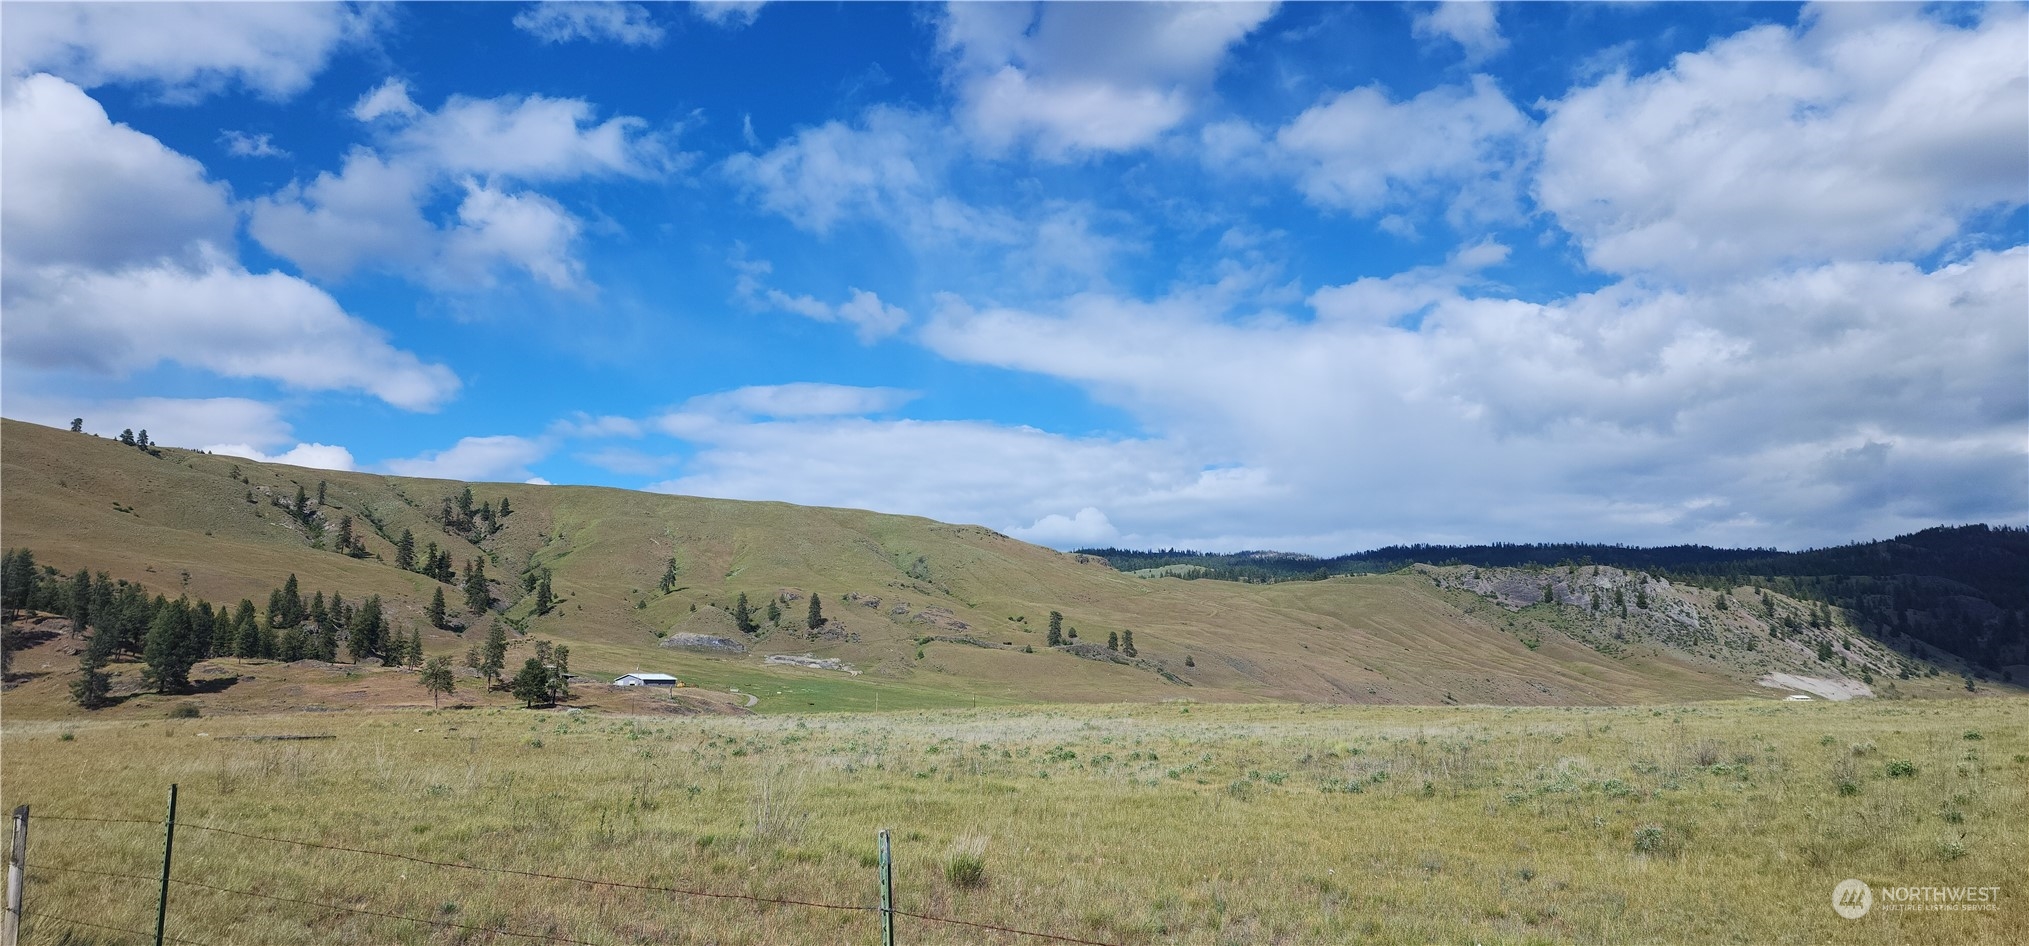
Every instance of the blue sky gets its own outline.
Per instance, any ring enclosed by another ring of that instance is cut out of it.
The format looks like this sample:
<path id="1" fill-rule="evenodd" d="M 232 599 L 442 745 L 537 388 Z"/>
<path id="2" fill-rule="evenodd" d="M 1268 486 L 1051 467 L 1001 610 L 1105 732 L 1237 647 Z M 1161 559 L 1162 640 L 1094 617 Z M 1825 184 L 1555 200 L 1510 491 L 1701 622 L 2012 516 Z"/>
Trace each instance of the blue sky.
<path id="1" fill-rule="evenodd" d="M 2029 522 L 2029 22 L 2022 5 L 1446 4 L 34 4 L 4 6 L 5 99 L 0 278 L 5 415 L 110 434 L 143 427 L 159 442 L 313 466 L 484 480 L 532 480 L 867 508 L 982 524 L 1041 543 L 1346 551 L 1395 541 L 1580 540 L 1801 547 L 1883 536 L 1945 521 Z"/>

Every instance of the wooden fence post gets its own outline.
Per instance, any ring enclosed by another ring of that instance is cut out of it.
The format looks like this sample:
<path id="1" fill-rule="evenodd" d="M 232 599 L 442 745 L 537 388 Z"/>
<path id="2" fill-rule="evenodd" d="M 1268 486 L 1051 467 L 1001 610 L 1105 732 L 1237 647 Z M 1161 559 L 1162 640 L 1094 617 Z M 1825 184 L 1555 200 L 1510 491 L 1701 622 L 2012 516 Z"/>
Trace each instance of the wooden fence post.
<path id="1" fill-rule="evenodd" d="M 889 831 L 882 828 L 878 833 L 879 880 L 882 946 L 895 946 L 894 926 L 892 866 Z"/>
<path id="2" fill-rule="evenodd" d="M 0 946 L 16 946 L 21 922 L 23 896 L 25 884 L 25 854 L 28 826 L 29 806 L 25 804 L 14 809 L 12 844 L 7 877 L 6 898 L 4 925 L 0 925 Z"/>
<path id="3" fill-rule="evenodd" d="M 173 782 L 169 789 L 168 812 L 165 824 L 165 845 L 161 879 L 157 921 L 155 931 L 155 946 L 163 946 L 165 939 L 166 909 L 169 892 L 170 877 L 178 788 Z"/>

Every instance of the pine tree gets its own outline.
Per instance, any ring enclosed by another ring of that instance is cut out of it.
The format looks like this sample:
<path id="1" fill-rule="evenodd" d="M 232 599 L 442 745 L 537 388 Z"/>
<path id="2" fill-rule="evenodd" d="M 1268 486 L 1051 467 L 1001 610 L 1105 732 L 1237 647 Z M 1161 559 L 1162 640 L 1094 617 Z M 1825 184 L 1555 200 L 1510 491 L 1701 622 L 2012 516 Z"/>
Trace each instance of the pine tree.
<path id="1" fill-rule="evenodd" d="M 189 671 L 199 657 L 192 634 L 188 602 L 182 598 L 159 609 L 150 624 L 143 655 L 144 662 L 143 679 L 160 693 L 184 692 L 189 686 Z"/>
<path id="2" fill-rule="evenodd" d="M 1119 635 L 1115 632 L 1109 632 L 1107 646 L 1109 650 L 1119 651 L 1120 641 Z"/>
<path id="3" fill-rule="evenodd" d="M 326 504 L 327 486 L 327 482 L 323 480 L 319 480 L 318 485 L 316 501 L 318 506 L 322 507 Z"/>
<path id="4" fill-rule="evenodd" d="M 550 575 L 545 569 L 538 581 L 534 591 L 535 605 L 535 614 L 540 615 L 548 613 L 554 601 L 554 597 Z"/>
<path id="5" fill-rule="evenodd" d="M 1125 630 L 1122 634 L 1122 653 L 1131 658 L 1139 656 L 1133 640 L 1133 634 L 1131 630 Z"/>
<path id="6" fill-rule="evenodd" d="M 297 488 L 293 506 L 295 515 L 299 520 L 308 521 L 308 496 L 301 484 L 297 484 Z"/>
<path id="7" fill-rule="evenodd" d="M 668 561 L 666 568 L 659 585 L 661 591 L 665 594 L 671 593 L 677 584 L 678 571 L 676 559 L 672 557 Z"/>
<path id="8" fill-rule="evenodd" d="M 464 590 L 468 610 L 475 614 L 482 614 L 491 607 L 491 597 L 484 571 L 484 559 L 474 559 L 468 565 L 468 572 L 464 582 Z"/>
<path id="9" fill-rule="evenodd" d="M 119 441 L 124 445 L 131 446 L 135 446 L 135 440 L 133 432 L 131 428 L 124 429 L 119 437 Z"/>
<path id="10" fill-rule="evenodd" d="M 110 704 L 109 675 L 102 670 L 111 657 L 115 648 L 116 636 L 109 628 L 101 627 L 92 633 L 79 656 L 81 676 L 70 687 L 72 699 L 85 709 L 98 709 Z"/>
<path id="11" fill-rule="evenodd" d="M 809 630 L 814 631 L 823 626 L 826 620 L 822 613 L 819 595 L 813 593 L 811 597 L 807 615 L 806 624 Z"/>
<path id="12" fill-rule="evenodd" d="M 1184 664 L 1187 667 L 1195 667 L 1194 658 L 1190 655 L 1187 654 Z"/>
<path id="13" fill-rule="evenodd" d="M 442 628 L 446 627 L 446 604 L 442 587 L 434 588 L 432 599 L 426 611 L 426 615 L 432 627 Z"/>
<path id="14" fill-rule="evenodd" d="M 407 644 L 406 659 L 403 665 L 412 666 L 420 665 L 424 660 L 422 639 L 419 628 L 413 628 Z"/>
<path id="15" fill-rule="evenodd" d="M 29 608 L 35 597 L 41 576 L 30 549 L 9 550 L 4 556 L 4 565 L 0 565 L 0 603 L 10 614 Z"/>
<path id="16" fill-rule="evenodd" d="M 90 574 L 88 568 L 80 567 L 73 575 L 68 584 L 67 605 L 66 615 L 71 621 L 71 636 L 76 637 L 82 636 L 91 620 L 92 590 Z"/>
<path id="17" fill-rule="evenodd" d="M 1062 625 L 1063 617 L 1059 611 L 1050 611 L 1046 641 L 1047 645 L 1052 647 L 1062 645 L 1064 641 L 1062 634 Z"/>
<path id="18" fill-rule="evenodd" d="M 505 520 L 511 513 L 511 507 L 509 499 L 504 496 L 500 502 L 498 512 L 499 518 Z"/>
<path id="19" fill-rule="evenodd" d="M 399 568 L 406 571 L 413 571 L 416 565 L 414 536 L 412 531 L 405 528 L 396 546 L 395 564 Z"/>
<path id="20" fill-rule="evenodd" d="M 419 683 L 433 696 L 433 707 L 440 705 L 439 697 L 455 692 L 455 676 L 452 669 L 450 658 L 445 656 L 436 656 L 428 659 L 424 664 Z"/>
<path id="21" fill-rule="evenodd" d="M 354 543 L 352 517 L 348 514 L 341 517 L 339 528 L 339 533 L 337 541 L 337 551 L 348 554 L 352 551 Z"/>
<path id="22" fill-rule="evenodd" d="M 457 500 L 457 508 L 459 516 L 459 522 L 468 529 L 473 521 L 474 503 L 474 498 L 469 486 L 463 488 Z"/>
<path id="23" fill-rule="evenodd" d="M 497 683 L 501 680 L 505 665 L 507 642 L 505 631 L 497 621 L 489 627 L 479 668 L 482 677 L 491 683 Z"/>
<path id="24" fill-rule="evenodd" d="M 779 625 L 782 615 L 781 610 L 776 602 L 771 599 L 768 604 L 766 614 L 768 622 L 772 625 Z"/>
<path id="25" fill-rule="evenodd" d="M 136 438 L 136 445 L 139 449 L 148 450 L 152 446 L 145 428 L 138 431 Z"/>
<path id="26" fill-rule="evenodd" d="M 80 417 L 72 420 L 69 428 L 71 433 L 82 433 L 84 420 Z"/>
<path id="27" fill-rule="evenodd" d="M 532 708 L 539 702 L 547 701 L 550 693 L 550 675 L 548 669 L 537 659 L 529 658 L 510 684 L 510 689 L 515 697 L 522 700 L 526 707 Z"/>
<path id="28" fill-rule="evenodd" d="M 348 649 L 354 663 L 362 662 L 365 658 L 385 654 L 385 637 L 386 633 L 381 601 L 377 595 L 368 598 L 355 614 L 348 628 Z"/>
<path id="29" fill-rule="evenodd" d="M 320 628 L 327 628 L 330 624 L 330 615 L 324 594 L 320 589 L 314 595 L 309 608 L 309 619 Z"/>
<path id="30" fill-rule="evenodd" d="M 552 649 L 549 662 L 550 679 L 549 684 L 550 698 L 553 703 L 561 703 L 570 700 L 568 660 L 570 651 L 567 646 L 559 644 Z"/>
<path id="31" fill-rule="evenodd" d="M 755 633 L 758 629 L 754 622 L 748 596 L 743 592 L 738 595 L 733 615 L 738 631 L 747 634 Z"/>

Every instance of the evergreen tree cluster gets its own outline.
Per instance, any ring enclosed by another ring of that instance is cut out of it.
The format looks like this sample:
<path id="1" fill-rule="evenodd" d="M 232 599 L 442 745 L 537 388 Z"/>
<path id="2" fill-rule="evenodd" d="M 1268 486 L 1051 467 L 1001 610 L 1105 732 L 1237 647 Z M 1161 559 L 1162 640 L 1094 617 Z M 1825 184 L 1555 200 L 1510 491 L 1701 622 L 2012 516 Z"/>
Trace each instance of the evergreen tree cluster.
<path id="1" fill-rule="evenodd" d="M 8 549 L 0 561 L 0 596 L 11 619 L 24 610 L 60 614 L 69 619 L 72 634 L 87 641 L 79 656 L 82 676 L 73 687 L 73 697 L 87 709 L 108 705 L 106 665 L 118 657 L 138 657 L 143 663 L 143 678 L 148 687 L 162 693 L 188 692 L 190 668 L 206 657 L 229 657 L 291 661 L 303 659 L 336 660 L 342 644 L 354 662 L 376 657 L 390 664 L 419 665 L 423 658 L 420 628 L 405 633 L 389 625 L 379 596 L 372 596 L 353 606 L 341 594 L 318 591 L 306 602 L 295 574 L 269 593 L 265 613 L 247 598 L 233 606 L 217 605 L 201 598 L 148 595 L 140 584 L 81 567 L 67 577 L 53 567 L 37 565 L 31 549 Z"/>
<path id="2" fill-rule="evenodd" d="M 160 457 L 161 453 L 157 445 L 151 442 L 146 429 L 141 429 L 137 434 L 132 428 L 123 430 L 118 439 L 124 445 L 134 447 L 152 456 Z M 82 432 L 82 419 L 74 419 L 72 428 L 74 432 Z"/>
<path id="3" fill-rule="evenodd" d="M 512 512 L 511 502 L 503 496 L 497 507 L 490 501 L 476 503 L 471 487 L 462 488 L 457 496 L 443 498 L 438 519 L 447 531 L 477 543 L 501 530 L 504 521 Z"/>

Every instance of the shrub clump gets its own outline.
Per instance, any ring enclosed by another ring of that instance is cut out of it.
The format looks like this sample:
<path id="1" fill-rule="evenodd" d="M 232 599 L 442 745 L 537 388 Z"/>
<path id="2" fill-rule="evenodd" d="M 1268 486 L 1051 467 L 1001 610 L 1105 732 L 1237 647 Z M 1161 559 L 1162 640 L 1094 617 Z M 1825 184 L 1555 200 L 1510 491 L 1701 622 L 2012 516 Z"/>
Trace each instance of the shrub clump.
<path id="1" fill-rule="evenodd" d="M 1889 762 L 1886 767 L 1886 775 L 1891 778 L 1913 778 L 1918 774 L 1918 769 L 1912 761 L 1904 759 Z"/>
<path id="2" fill-rule="evenodd" d="M 985 866 L 983 860 L 979 855 L 968 853 L 961 853 L 952 856 L 946 864 L 946 879 L 952 886 L 967 889 L 981 887 L 985 882 Z"/>

